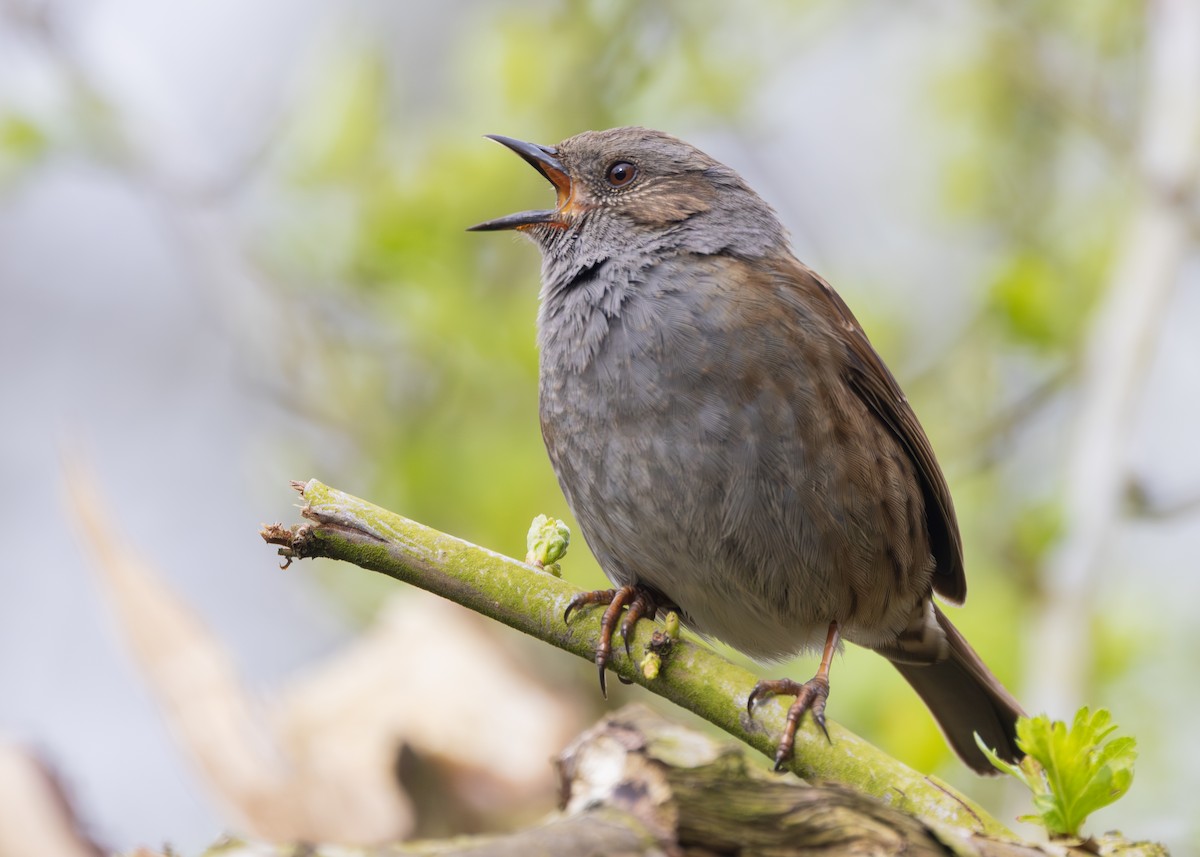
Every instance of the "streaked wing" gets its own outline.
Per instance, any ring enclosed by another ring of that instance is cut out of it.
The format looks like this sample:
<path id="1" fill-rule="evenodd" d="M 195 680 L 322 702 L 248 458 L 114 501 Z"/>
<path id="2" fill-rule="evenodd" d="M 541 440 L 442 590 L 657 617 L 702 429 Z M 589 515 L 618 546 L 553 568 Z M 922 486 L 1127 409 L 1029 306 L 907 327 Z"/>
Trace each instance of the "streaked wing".
<path id="1" fill-rule="evenodd" d="M 933 589 L 948 602 L 959 604 L 966 598 L 966 586 L 961 539 L 949 489 L 926 434 L 894 377 L 875 351 L 858 321 L 843 300 L 819 275 L 794 260 L 787 260 L 788 273 L 811 293 L 823 297 L 848 334 L 848 384 L 868 407 L 890 430 L 910 456 L 920 476 L 931 548 L 936 561 Z"/>

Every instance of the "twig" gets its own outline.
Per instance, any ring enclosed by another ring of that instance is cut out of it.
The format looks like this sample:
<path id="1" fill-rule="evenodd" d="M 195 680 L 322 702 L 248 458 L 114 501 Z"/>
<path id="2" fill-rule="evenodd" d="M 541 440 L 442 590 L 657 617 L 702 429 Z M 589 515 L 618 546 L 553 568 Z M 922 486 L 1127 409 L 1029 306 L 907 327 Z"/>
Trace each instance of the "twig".
<path id="1" fill-rule="evenodd" d="M 549 573 L 427 527 L 313 480 L 298 487 L 306 503 L 300 512 L 309 522 L 291 528 L 279 524 L 264 526 L 261 534 L 287 560 L 321 557 L 343 560 L 433 592 L 589 661 L 594 658 L 599 626 L 585 614 L 566 625 L 562 614 L 577 588 Z M 838 783 L 930 821 L 994 835 L 1007 835 L 1007 830 L 980 807 L 932 777 L 919 774 L 847 730 L 830 722 L 831 743 L 813 726 L 799 729 L 791 770 L 810 781 Z M 630 642 L 632 659 L 618 645 L 610 668 L 623 678 L 689 709 L 771 758 L 784 721 L 787 705 L 776 700 L 763 705 L 752 720 L 746 715 L 746 699 L 757 678 L 703 646 L 683 640 L 673 647 L 656 680 L 645 679 L 637 664 L 652 636 L 654 623 L 644 620 L 638 623 Z"/>

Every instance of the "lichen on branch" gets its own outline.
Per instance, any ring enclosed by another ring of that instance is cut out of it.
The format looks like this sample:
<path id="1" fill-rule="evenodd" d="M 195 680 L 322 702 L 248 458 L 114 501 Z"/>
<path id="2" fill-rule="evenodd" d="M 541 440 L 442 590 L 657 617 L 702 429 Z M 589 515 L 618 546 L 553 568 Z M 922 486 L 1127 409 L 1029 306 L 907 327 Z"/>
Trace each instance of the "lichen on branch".
<path id="1" fill-rule="evenodd" d="M 295 559 L 323 557 L 345 561 L 430 591 L 592 662 L 598 639 L 599 623 L 582 615 L 568 625 L 562 620 L 564 608 L 579 589 L 550 573 L 438 531 L 313 480 L 294 484 L 305 500 L 301 513 L 307 522 L 292 527 L 276 524 L 263 527 L 262 535 L 288 563 Z M 757 709 L 752 720 L 746 713 L 746 699 L 757 677 L 702 645 L 685 638 L 675 642 L 654 678 L 647 677 L 639 666 L 656 629 L 653 621 L 641 620 L 632 633 L 629 658 L 619 645 L 609 666 L 624 680 L 638 684 L 702 717 L 771 758 L 785 718 L 786 704 L 774 700 Z M 1005 827 L 968 799 L 933 777 L 920 774 L 830 720 L 830 742 L 814 728 L 800 728 L 789 769 L 809 781 L 837 783 L 933 823 L 998 835 L 1008 834 Z"/>

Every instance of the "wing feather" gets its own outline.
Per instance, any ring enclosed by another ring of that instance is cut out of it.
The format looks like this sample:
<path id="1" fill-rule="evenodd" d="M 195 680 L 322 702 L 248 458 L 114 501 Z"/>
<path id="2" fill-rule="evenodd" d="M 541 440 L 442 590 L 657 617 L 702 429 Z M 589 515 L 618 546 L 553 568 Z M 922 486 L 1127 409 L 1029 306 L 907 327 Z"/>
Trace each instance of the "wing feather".
<path id="1" fill-rule="evenodd" d="M 822 297 L 847 334 L 847 384 L 888 429 L 906 451 L 914 464 L 920 479 L 931 549 L 935 558 L 934 591 L 944 599 L 955 604 L 963 603 L 967 594 L 961 540 L 950 491 L 927 436 L 895 378 L 874 349 L 858 321 L 840 296 L 817 274 L 798 262 L 788 259 L 790 278 L 799 280 L 814 295 Z"/>

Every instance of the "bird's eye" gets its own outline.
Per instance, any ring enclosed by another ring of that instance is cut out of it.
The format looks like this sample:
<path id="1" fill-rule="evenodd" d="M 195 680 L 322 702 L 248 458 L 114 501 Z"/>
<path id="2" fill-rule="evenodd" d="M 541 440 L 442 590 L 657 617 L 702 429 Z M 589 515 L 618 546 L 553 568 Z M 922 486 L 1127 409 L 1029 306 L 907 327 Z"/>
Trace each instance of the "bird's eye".
<path id="1" fill-rule="evenodd" d="M 606 174 L 606 179 L 612 187 L 622 187 L 630 183 L 637 175 L 637 167 L 631 163 L 624 161 L 618 161 L 609 167 Z"/>

